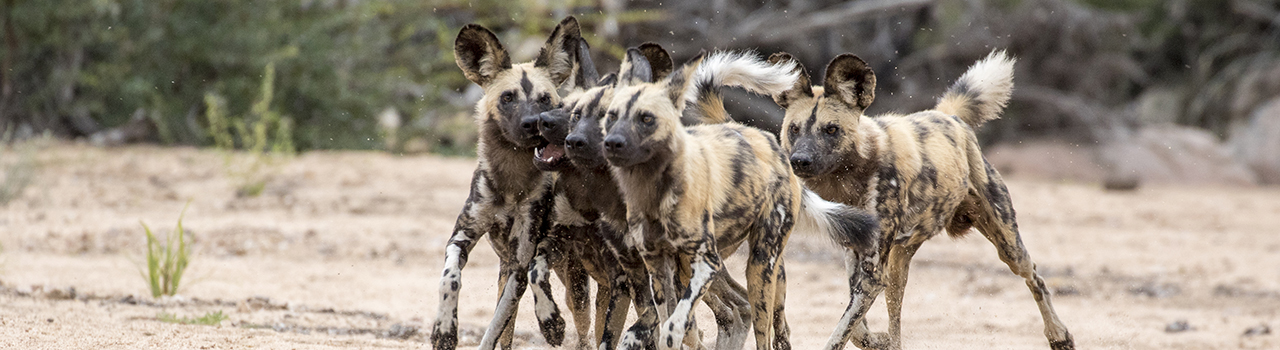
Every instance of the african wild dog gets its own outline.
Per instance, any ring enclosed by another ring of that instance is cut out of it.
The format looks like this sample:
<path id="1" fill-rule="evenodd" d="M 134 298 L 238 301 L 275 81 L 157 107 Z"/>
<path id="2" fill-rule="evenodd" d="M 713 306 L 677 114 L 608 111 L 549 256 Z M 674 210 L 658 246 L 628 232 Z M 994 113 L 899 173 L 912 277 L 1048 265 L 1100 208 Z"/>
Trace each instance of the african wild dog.
<path id="1" fill-rule="evenodd" d="M 656 340 L 658 348 L 669 349 L 678 346 L 692 326 L 691 309 L 723 272 L 720 256 L 731 254 L 745 241 L 749 242 L 747 297 L 751 306 L 757 348 L 769 349 L 775 340 L 787 347 L 786 339 L 773 338 L 772 324 L 786 288 L 776 282 L 782 266 L 782 250 L 797 218 L 802 222 L 818 221 L 832 238 L 850 249 L 868 246 L 873 236 L 874 218 L 864 212 L 834 203 L 822 203 L 816 195 L 805 195 L 772 133 L 732 123 L 684 127 L 679 120 L 687 105 L 696 104 L 698 93 L 722 85 L 737 85 L 755 93 L 774 94 L 789 88 L 797 77 L 792 63 L 766 64 L 751 53 L 717 52 L 679 68 L 663 81 L 617 86 L 606 111 L 605 155 L 626 202 L 628 237 L 640 251 L 655 284 L 652 291 L 660 298 L 678 288 L 680 297 L 653 337 L 658 318 L 644 316 L 625 334 L 621 345 L 626 348 L 644 347 Z M 718 339 L 717 348 L 741 347 L 741 339 Z M 680 271 L 678 280 L 663 276 L 672 270 Z M 744 79 L 716 81 L 739 73 Z M 711 71 L 732 72 L 719 75 L 703 74 Z M 677 288 L 657 284 L 681 283 Z"/>
<path id="2" fill-rule="evenodd" d="M 601 148 L 604 135 L 601 123 L 618 77 L 611 74 L 584 91 L 571 93 L 564 98 L 565 107 L 544 113 L 540 126 L 541 134 L 552 144 L 563 142 L 571 163 L 558 167 L 560 174 L 556 188 L 556 227 L 594 227 L 599 234 L 590 241 L 602 241 L 614 255 L 618 269 L 612 288 L 601 284 L 597 299 L 597 320 L 598 348 L 611 349 L 616 345 L 618 331 L 625 319 L 628 303 L 634 296 L 638 314 L 642 318 L 658 318 L 644 263 L 636 247 L 629 245 L 622 233 L 626 226 L 626 208 Z M 704 299 L 714 312 L 721 331 L 720 339 L 728 339 L 734 335 L 743 340 L 751 317 L 745 289 L 726 276 L 712 285 L 712 293 Z M 621 79 L 630 84 L 664 79 L 672 71 L 673 65 L 667 52 L 656 44 L 647 43 L 627 52 L 623 62 Z M 691 123 L 719 123 L 727 120 L 719 93 L 700 94 L 694 108 L 686 110 L 695 115 L 684 119 Z M 549 304 L 547 308 L 555 308 L 548 292 L 534 290 L 539 311 L 544 310 L 543 303 Z M 545 267 L 536 257 L 534 267 L 543 271 L 531 271 L 531 276 L 546 276 Z M 581 244 L 588 240 L 580 238 L 578 242 L 564 245 L 600 247 L 600 244 Z M 532 277 L 534 285 L 549 289 L 549 284 Z M 589 67 L 590 58 L 584 55 L 580 59 L 583 67 Z M 584 77 L 592 77 L 592 69 L 583 69 Z M 719 79 L 733 81 L 737 76 L 729 75 Z M 545 321 L 540 311 L 540 324 L 557 323 Z M 591 78 L 582 82 L 590 85 Z"/>
<path id="3" fill-rule="evenodd" d="M 498 285 L 502 292 L 494 317 L 481 343 L 481 349 L 493 349 L 499 341 L 503 348 L 510 348 L 517 302 L 525 288 L 528 267 L 533 257 L 536 243 L 546 231 L 544 217 L 551 206 L 553 175 L 538 170 L 530 159 L 547 143 L 538 135 L 537 124 L 540 113 L 557 107 L 560 102 L 557 87 L 570 77 L 580 36 L 579 25 L 574 17 L 566 17 L 554 30 L 534 62 L 513 65 L 507 52 L 492 32 L 478 25 L 470 24 L 461 29 L 455 43 L 455 59 L 466 77 L 484 89 L 484 95 L 477 104 L 476 115 L 480 138 L 477 150 L 479 164 L 474 173 L 469 196 L 458 218 L 446 249 L 446 259 L 440 286 L 441 300 L 431 337 L 435 349 L 454 349 L 457 344 L 457 309 L 462 269 L 472 248 L 480 237 L 486 234 L 500 259 L 501 270 Z"/>
<path id="4" fill-rule="evenodd" d="M 1050 302 L 1050 295 L 1021 241 L 1009 195 L 998 172 L 982 157 L 974 130 L 984 122 L 998 118 L 1012 91 L 1013 60 L 1000 50 L 974 65 L 943 95 L 934 109 L 906 115 L 887 115 L 871 118 L 862 113 L 874 99 L 875 75 L 865 62 L 849 53 L 835 57 L 827 66 L 823 86 L 811 86 L 803 67 L 796 66 L 800 76 L 793 89 L 773 96 L 776 102 L 785 109 L 783 146 L 797 175 L 803 178 L 805 185 L 824 198 L 873 211 L 879 215 L 881 236 L 870 249 L 849 251 L 846 259 L 851 291 L 851 302 L 825 349 L 840 349 L 851 337 L 859 347 L 900 349 L 900 314 L 910 259 L 922 243 L 944 229 L 955 238 L 975 227 L 997 247 L 1000 259 L 1015 273 L 1024 278 L 1037 303 L 1045 324 L 1045 333 L 1053 349 L 1074 349 L 1073 338 L 1058 318 Z M 887 334 L 869 334 L 863 317 L 877 295 L 887 287 L 886 299 L 890 320 Z M 770 63 L 795 62 L 789 54 L 779 53 L 770 57 Z"/>
<path id="5" fill-rule="evenodd" d="M 620 196 L 605 167 L 601 178 L 590 166 L 581 166 L 584 158 L 580 148 L 570 153 L 564 142 L 571 131 L 568 124 L 570 111 L 585 108 L 590 103 L 599 104 L 603 93 L 609 91 L 617 75 L 611 74 L 601 79 L 592 59 L 586 41 L 580 40 L 578 58 L 571 89 L 562 100 L 562 107 L 541 113 L 539 132 L 548 143 L 536 156 L 535 162 L 541 170 L 558 172 L 554 191 L 555 201 L 551 217 L 551 233 L 540 243 L 529 273 L 534 292 L 535 308 L 540 327 L 546 339 L 563 339 L 564 322 L 551 295 L 548 272 L 549 262 L 580 259 L 591 277 L 597 281 L 595 331 L 594 348 L 613 349 L 626 317 L 631 297 L 630 286 L 635 279 L 647 285 L 642 262 L 637 254 L 622 247 L 616 230 L 604 222 L 610 214 L 625 212 Z M 668 68 L 658 74 L 668 74 L 672 63 L 666 51 L 656 44 L 644 45 L 645 58 L 627 57 L 622 64 L 627 68 L 634 58 Z M 580 348 L 585 346 L 588 323 L 576 322 Z M 637 303 L 642 311 L 645 303 Z M 587 288 L 585 284 L 573 288 Z M 628 277 L 627 273 L 640 274 Z"/>

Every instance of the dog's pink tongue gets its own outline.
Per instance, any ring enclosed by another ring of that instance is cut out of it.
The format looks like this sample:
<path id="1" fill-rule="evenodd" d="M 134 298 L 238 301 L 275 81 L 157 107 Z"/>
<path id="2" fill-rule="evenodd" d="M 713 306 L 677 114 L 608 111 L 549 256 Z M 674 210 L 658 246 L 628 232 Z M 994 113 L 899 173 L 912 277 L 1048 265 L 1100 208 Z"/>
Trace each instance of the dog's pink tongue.
<path id="1" fill-rule="evenodd" d="M 554 144 L 549 144 L 543 148 L 541 153 L 539 155 L 539 159 L 547 162 L 555 160 L 563 157 L 565 153 L 565 150 L 562 145 Z"/>

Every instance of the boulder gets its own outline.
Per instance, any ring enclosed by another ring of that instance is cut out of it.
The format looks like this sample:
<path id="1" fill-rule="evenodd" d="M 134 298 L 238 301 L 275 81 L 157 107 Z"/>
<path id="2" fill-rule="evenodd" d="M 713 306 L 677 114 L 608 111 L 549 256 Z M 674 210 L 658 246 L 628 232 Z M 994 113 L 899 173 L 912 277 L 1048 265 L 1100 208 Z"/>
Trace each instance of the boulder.
<path id="1" fill-rule="evenodd" d="M 1265 184 L 1280 184 L 1280 98 L 1275 98 L 1263 104 L 1252 113 L 1247 122 L 1232 131 L 1229 143 L 1232 153 L 1236 158 L 1250 168 L 1256 175 L 1259 182 Z"/>

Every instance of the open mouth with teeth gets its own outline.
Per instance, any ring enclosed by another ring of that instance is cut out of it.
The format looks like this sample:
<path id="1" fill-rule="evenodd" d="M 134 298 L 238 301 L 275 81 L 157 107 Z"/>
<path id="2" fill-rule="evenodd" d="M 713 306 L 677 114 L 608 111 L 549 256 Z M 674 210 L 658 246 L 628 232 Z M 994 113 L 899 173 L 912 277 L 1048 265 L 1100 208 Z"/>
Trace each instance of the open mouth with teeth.
<path id="1" fill-rule="evenodd" d="M 534 156 L 536 164 L 544 170 L 553 170 L 567 163 L 567 159 L 563 143 L 548 143 L 536 148 Z"/>

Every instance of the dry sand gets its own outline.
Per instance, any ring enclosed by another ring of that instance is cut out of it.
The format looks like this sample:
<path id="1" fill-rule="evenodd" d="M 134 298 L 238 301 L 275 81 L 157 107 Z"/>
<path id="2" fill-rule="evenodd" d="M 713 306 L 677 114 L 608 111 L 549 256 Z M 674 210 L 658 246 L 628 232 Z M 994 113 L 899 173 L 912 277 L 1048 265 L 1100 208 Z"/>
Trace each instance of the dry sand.
<path id="1" fill-rule="evenodd" d="M 136 348 L 424 348 L 438 297 L 437 280 L 449 231 L 465 196 L 474 160 L 428 156 L 403 157 L 374 152 L 310 152 L 280 167 L 276 178 L 258 198 L 237 198 L 217 152 L 187 148 L 132 147 L 105 149 L 59 143 L 35 153 L 39 166 L 35 183 L 0 213 L 0 348 L 91 349 Z M 1105 192 L 1097 185 L 1023 181 L 1009 179 L 1025 244 L 1054 292 L 1056 309 L 1082 349 L 1280 349 L 1279 334 L 1244 335 L 1247 330 L 1280 325 L 1280 188 L 1147 188 L 1125 193 Z M 903 328 L 904 347 L 911 349 L 1047 349 L 1040 317 L 1023 282 L 1007 270 L 980 234 L 959 239 L 935 238 L 915 256 L 905 300 Z M 823 344 L 846 303 L 847 288 L 839 255 L 817 237 L 794 237 L 788 251 L 788 312 L 795 349 L 813 349 Z M 164 233 L 172 229 L 186 201 L 191 200 L 183 222 L 191 234 L 195 256 L 179 298 L 151 299 L 137 268 L 145 244 L 139 220 Z M 464 292 L 459 313 L 463 347 L 475 347 L 496 301 L 497 260 L 486 243 L 478 245 L 464 274 Z M 525 295 L 517 327 L 518 348 L 547 348 L 532 318 L 531 297 Z M 182 325 L 157 321 L 160 312 L 194 318 L 216 310 L 230 316 L 218 326 Z M 872 329 L 883 330 L 888 320 L 881 300 L 868 317 Z M 742 277 L 743 259 L 739 255 L 728 259 L 732 274 Z M 1191 329 L 1168 333 L 1165 328 L 1183 319 Z"/>

